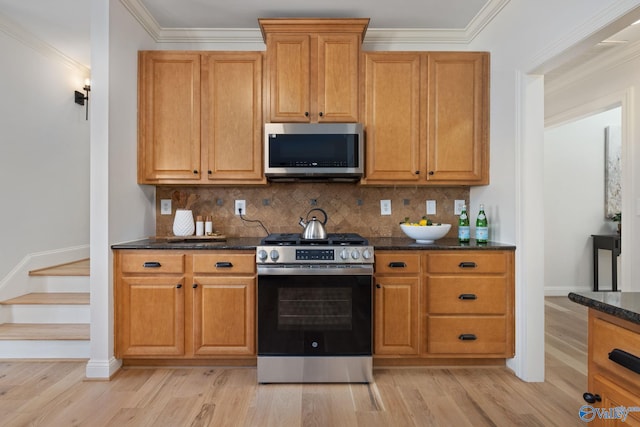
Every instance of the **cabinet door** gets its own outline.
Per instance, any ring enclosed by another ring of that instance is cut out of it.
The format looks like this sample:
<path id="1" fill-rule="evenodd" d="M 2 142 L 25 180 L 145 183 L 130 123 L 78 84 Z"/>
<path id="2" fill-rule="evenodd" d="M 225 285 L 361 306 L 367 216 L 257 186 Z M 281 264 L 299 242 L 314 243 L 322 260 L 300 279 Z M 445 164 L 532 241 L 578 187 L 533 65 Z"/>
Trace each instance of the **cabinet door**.
<path id="1" fill-rule="evenodd" d="M 488 184 L 488 110 L 489 106 L 488 73 L 489 54 L 479 52 L 437 52 L 428 54 L 429 91 L 428 96 L 429 126 L 427 172 L 427 180 L 440 183 L 457 184 Z"/>
<path id="2" fill-rule="evenodd" d="M 317 72 L 317 108 L 311 108 L 313 114 L 318 116 L 311 119 L 320 122 L 358 122 L 358 106 L 359 102 L 358 87 L 359 36 L 355 34 L 347 34 L 345 35 L 318 35 L 317 40 L 317 62 L 313 56 L 311 61 L 312 73 Z"/>
<path id="3" fill-rule="evenodd" d="M 202 93 L 203 161 L 202 170 L 206 171 L 206 176 L 209 184 L 218 183 L 223 184 L 264 181 L 262 170 L 262 52 L 224 53 L 203 54 L 202 65 Z"/>
<path id="4" fill-rule="evenodd" d="M 364 57 L 365 106 L 364 119 L 367 146 L 365 176 L 363 183 L 379 184 L 384 183 L 418 183 L 421 179 L 420 173 L 421 157 L 425 154 L 421 149 L 421 132 L 424 121 L 421 116 L 421 65 L 421 56 L 417 53 L 366 53 Z"/>
<path id="5" fill-rule="evenodd" d="M 398 355 L 417 355 L 419 351 L 419 279 L 415 277 L 377 277 L 374 299 L 375 312 L 374 327 L 375 332 L 374 341 L 374 354 L 379 355 L 391 354 Z"/>
<path id="6" fill-rule="evenodd" d="M 591 393 L 600 395 L 602 400 L 596 404 L 592 405 L 593 410 L 586 412 L 583 416 L 583 421 L 588 421 L 590 426 L 631 427 L 640 427 L 640 412 L 636 410 L 630 411 L 625 415 L 620 411 L 630 408 L 637 408 L 640 401 L 640 396 L 634 394 L 610 381 L 602 375 L 595 375 L 591 381 L 589 389 Z"/>
<path id="7" fill-rule="evenodd" d="M 200 55 L 193 53 L 183 53 L 152 51 L 139 53 L 139 105 L 138 179 L 138 183 L 179 182 L 200 179 Z"/>
<path id="8" fill-rule="evenodd" d="M 270 120 L 272 122 L 310 122 L 310 39 L 309 35 L 271 34 L 267 38 Z"/>
<path id="9" fill-rule="evenodd" d="M 194 290 L 193 305 L 194 355 L 255 355 L 255 279 L 243 277 L 201 277 L 194 277 L 194 282 L 197 286 Z"/>
<path id="10" fill-rule="evenodd" d="M 117 357 L 138 356 L 180 356 L 184 354 L 184 277 L 124 277 L 118 282 L 117 321 L 115 329 L 119 335 L 117 350 Z"/>

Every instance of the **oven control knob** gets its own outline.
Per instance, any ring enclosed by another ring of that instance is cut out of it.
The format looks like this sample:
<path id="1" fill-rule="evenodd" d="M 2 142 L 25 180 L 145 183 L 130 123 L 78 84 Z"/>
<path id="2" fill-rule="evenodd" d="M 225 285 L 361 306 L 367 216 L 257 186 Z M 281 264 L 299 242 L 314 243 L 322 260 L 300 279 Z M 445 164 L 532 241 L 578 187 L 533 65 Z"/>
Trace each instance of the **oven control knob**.
<path id="1" fill-rule="evenodd" d="M 365 249 L 362 254 L 363 258 L 366 260 L 370 259 L 372 258 L 372 254 L 370 250 L 369 249 Z"/>
<path id="2" fill-rule="evenodd" d="M 340 255 L 339 255 L 342 260 L 347 260 L 349 257 L 349 253 L 347 249 L 343 249 L 340 253 Z"/>
<path id="3" fill-rule="evenodd" d="M 273 261 L 277 261 L 279 257 L 279 255 L 278 251 L 274 249 L 270 251 L 270 257 Z"/>
<path id="4" fill-rule="evenodd" d="M 268 256 L 267 251 L 266 251 L 263 249 L 262 249 L 258 251 L 257 256 L 260 261 L 264 261 L 266 260 Z"/>
<path id="5" fill-rule="evenodd" d="M 358 250 L 353 250 L 351 254 L 351 257 L 355 260 L 357 260 L 360 256 L 360 254 Z"/>

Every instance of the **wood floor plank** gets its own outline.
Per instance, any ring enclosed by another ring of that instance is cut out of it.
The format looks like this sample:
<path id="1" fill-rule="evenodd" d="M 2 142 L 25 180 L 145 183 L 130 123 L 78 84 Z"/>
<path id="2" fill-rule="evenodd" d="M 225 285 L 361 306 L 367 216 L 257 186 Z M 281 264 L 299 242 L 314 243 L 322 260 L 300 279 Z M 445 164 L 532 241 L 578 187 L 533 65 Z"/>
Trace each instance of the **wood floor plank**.
<path id="1" fill-rule="evenodd" d="M 90 302 L 90 294 L 82 292 L 54 292 L 50 293 L 30 293 L 0 302 L 0 304 L 9 305 L 55 305 L 59 304 L 66 305 L 88 305 Z"/>
<path id="2" fill-rule="evenodd" d="M 134 427 L 155 426 L 261 426 L 293 427 L 330 426 L 358 427 L 419 426 L 584 426 L 578 416 L 582 394 L 586 388 L 586 312 L 564 298 L 547 299 L 545 310 L 548 327 L 546 333 L 546 380 L 540 383 L 525 383 L 504 366 L 429 367 L 407 368 L 384 367 L 374 369 L 374 384 L 257 384 L 255 368 L 233 367 L 125 367 L 109 381 L 84 381 L 85 362 L 40 362 L 0 361 L 0 414 L 2 426 L 130 426 Z"/>
<path id="3" fill-rule="evenodd" d="M 32 276 L 90 276 L 90 261 L 88 258 L 78 261 L 30 271 L 28 275 Z"/>

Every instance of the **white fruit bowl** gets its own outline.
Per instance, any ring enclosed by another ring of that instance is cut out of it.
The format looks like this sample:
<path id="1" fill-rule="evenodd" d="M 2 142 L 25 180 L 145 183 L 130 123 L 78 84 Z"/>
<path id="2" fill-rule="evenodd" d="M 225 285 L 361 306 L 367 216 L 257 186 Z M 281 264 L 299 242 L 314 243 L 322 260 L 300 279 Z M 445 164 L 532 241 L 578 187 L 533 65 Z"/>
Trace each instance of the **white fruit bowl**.
<path id="1" fill-rule="evenodd" d="M 409 237 L 416 240 L 417 243 L 426 244 L 433 243 L 434 241 L 443 237 L 448 233 L 451 227 L 451 224 L 441 224 L 425 226 L 420 226 L 404 224 L 400 224 L 402 231 Z"/>

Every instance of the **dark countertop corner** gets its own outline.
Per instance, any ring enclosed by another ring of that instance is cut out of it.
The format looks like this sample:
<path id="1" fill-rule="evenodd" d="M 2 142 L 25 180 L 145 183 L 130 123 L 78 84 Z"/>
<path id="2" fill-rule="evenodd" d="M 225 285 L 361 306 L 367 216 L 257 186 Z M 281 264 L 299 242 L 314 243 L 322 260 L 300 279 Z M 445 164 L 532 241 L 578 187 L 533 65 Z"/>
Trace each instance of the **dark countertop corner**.
<path id="1" fill-rule="evenodd" d="M 582 292 L 576 293 L 572 292 L 568 294 L 568 298 L 574 302 L 633 323 L 640 324 L 640 292 L 620 292 L 606 291 L 604 292 Z"/>

